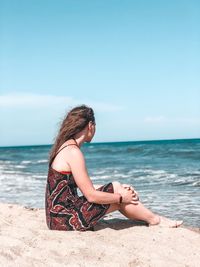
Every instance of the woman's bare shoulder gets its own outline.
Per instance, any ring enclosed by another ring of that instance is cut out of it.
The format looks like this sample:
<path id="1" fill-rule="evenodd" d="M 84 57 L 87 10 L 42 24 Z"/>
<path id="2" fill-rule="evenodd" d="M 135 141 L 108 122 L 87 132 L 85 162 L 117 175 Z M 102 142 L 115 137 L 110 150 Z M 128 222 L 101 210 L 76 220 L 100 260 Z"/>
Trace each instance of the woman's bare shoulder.
<path id="1" fill-rule="evenodd" d="M 71 145 L 67 144 L 65 145 L 63 144 L 59 150 L 63 150 L 59 152 L 60 156 L 59 158 L 62 158 L 68 161 L 68 160 L 79 157 L 82 158 L 84 158 L 84 156 L 80 148 L 75 144 L 69 144 Z"/>
<path id="2" fill-rule="evenodd" d="M 66 151 L 67 155 L 71 157 L 72 158 L 81 157 L 81 158 L 83 157 L 84 159 L 84 156 L 82 152 L 79 147 L 78 147 L 75 145 L 71 145 Z"/>
<path id="3" fill-rule="evenodd" d="M 76 145 L 72 145 L 68 146 L 67 144 L 63 144 L 59 149 L 58 151 L 60 151 L 55 158 L 52 164 L 52 167 L 57 170 L 70 171 L 70 163 L 72 163 L 74 161 L 79 160 L 79 159 L 84 161 L 84 157 L 82 152 Z"/>

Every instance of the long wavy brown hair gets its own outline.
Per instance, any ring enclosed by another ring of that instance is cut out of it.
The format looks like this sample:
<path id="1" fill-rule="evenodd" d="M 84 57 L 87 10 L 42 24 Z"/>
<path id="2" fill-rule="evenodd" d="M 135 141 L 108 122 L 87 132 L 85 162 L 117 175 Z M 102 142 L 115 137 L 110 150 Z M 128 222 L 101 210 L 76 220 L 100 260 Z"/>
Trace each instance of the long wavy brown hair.
<path id="1" fill-rule="evenodd" d="M 85 105 L 81 105 L 74 108 L 69 111 L 65 117 L 61 124 L 60 129 L 56 138 L 53 146 L 50 152 L 49 160 L 49 164 L 50 166 L 58 150 L 62 145 L 64 143 L 68 140 L 74 138 L 74 136 L 85 128 L 90 121 L 94 123 L 95 123 L 95 120 L 94 113 L 93 109 Z"/>

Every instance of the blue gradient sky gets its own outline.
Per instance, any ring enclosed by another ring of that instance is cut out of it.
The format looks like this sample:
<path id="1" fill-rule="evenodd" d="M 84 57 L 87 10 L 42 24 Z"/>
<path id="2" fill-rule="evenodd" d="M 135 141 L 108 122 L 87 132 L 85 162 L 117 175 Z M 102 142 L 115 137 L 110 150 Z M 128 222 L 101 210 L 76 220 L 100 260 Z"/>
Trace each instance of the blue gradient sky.
<path id="1" fill-rule="evenodd" d="M 145 140 L 160 139 L 193 138 L 200 137 L 200 80 L 199 76 L 200 64 L 200 2 L 192 0 L 150 1 L 146 0 L 136 1 L 101 0 L 81 1 L 22 0 L 18 1 L 0 0 L 0 146 L 14 145 L 51 144 L 66 111 L 76 105 L 84 103 L 92 106 L 96 112 L 97 128 L 94 142 L 108 141 Z"/>

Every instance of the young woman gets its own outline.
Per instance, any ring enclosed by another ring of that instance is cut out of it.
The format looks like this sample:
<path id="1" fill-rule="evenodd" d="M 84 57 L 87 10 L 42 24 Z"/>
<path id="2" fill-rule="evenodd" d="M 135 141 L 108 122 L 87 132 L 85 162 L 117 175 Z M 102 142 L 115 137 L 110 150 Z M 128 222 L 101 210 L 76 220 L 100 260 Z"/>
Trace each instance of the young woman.
<path id="1" fill-rule="evenodd" d="M 83 154 L 80 149 L 83 142 L 91 142 L 94 135 L 96 127 L 94 113 L 92 108 L 83 105 L 74 108 L 67 114 L 62 123 L 58 134 L 50 154 L 48 175 L 46 189 L 45 199 L 46 219 L 49 229 L 56 230 L 80 230 L 78 231 L 92 230 L 94 225 L 106 214 L 118 210 L 129 219 L 146 221 L 149 225 L 158 225 L 170 227 L 177 227 L 181 225 L 183 221 L 173 221 L 153 213 L 140 202 L 138 194 L 131 185 L 121 184 L 117 181 L 108 183 L 96 189 L 95 188 L 88 174 Z M 79 196 L 76 189 L 79 188 L 83 195 Z"/>

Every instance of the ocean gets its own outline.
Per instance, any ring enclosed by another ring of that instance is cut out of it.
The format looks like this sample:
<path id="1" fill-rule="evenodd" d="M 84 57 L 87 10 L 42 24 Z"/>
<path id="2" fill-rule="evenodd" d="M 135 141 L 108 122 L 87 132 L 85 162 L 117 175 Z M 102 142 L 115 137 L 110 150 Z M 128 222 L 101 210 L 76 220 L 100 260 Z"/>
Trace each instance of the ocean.
<path id="1" fill-rule="evenodd" d="M 184 221 L 185 225 L 196 227 L 200 227 L 200 139 L 180 139 L 178 140 L 142 141 L 132 142 L 92 143 L 83 145 L 81 149 L 84 153 L 89 174 L 94 184 L 102 184 L 114 181 L 118 181 L 124 183 L 132 184 L 139 194 L 141 202 L 150 209 L 155 212 L 173 219 L 179 219 Z M 46 180 L 48 168 L 48 158 L 51 145 L 35 146 L 0 147 L 0 202 L 21 204 L 29 207 L 44 208 L 44 200 Z M 125 217 L 118 212 L 114 212 L 112 216 L 123 218 Z"/>

